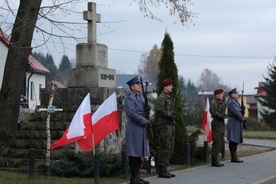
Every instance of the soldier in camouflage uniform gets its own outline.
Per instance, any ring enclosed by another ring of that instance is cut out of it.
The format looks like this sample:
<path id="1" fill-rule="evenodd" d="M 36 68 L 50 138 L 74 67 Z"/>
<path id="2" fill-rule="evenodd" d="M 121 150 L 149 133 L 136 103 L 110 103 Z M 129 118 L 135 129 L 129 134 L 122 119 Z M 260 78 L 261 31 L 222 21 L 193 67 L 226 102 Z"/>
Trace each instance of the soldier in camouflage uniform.
<path id="1" fill-rule="evenodd" d="M 168 172 L 167 169 L 168 164 L 169 166 L 169 161 L 172 155 L 174 149 L 175 129 L 174 116 L 174 112 L 171 111 L 171 107 L 173 102 L 173 100 L 170 94 L 171 94 L 173 87 L 172 85 L 173 81 L 169 79 L 166 79 L 162 81 L 163 90 L 162 93 L 158 96 L 157 103 L 156 111 L 158 119 L 158 132 L 160 149 L 159 156 L 159 177 L 166 178 L 176 177 L 175 176 L 175 175 Z"/>
<path id="2" fill-rule="evenodd" d="M 216 89 L 214 92 L 214 98 L 211 102 L 210 107 L 210 112 L 212 116 L 213 119 L 211 123 L 212 131 L 212 137 L 213 141 L 212 148 L 212 161 L 211 166 L 220 167 L 225 165 L 221 163 L 218 160 L 218 156 L 221 151 L 223 147 L 224 139 L 225 126 L 224 121 L 224 103 L 222 102 L 223 96 L 223 89 Z"/>

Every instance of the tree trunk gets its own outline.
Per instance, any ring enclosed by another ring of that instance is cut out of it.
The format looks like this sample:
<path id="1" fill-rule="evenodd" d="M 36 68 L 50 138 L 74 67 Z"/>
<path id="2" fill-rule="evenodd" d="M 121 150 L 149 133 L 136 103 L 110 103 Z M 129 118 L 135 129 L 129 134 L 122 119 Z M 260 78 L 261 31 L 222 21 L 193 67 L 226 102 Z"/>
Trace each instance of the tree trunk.
<path id="1" fill-rule="evenodd" d="M 48 113 L 46 121 L 46 128 L 47 140 L 46 157 L 46 175 L 49 176 L 50 174 L 50 165 L 51 161 L 50 154 L 51 138 L 50 125 L 50 119 L 51 115 L 48 111 Z M 51 83 L 51 91 L 50 95 L 49 102 L 48 106 L 52 106 L 54 98 L 55 88 L 53 80 Z"/>
<path id="2" fill-rule="evenodd" d="M 22 92 L 24 78 L 27 70 L 29 66 L 28 61 L 28 57 L 31 53 L 31 46 L 33 34 L 42 0 L 20 0 L 20 4 L 18 10 L 17 16 L 12 30 L 10 43 L 4 71 L 3 80 L 0 95 L 0 132 L 4 132 L 11 137 L 15 137 L 17 132 L 19 111 L 20 105 L 20 96 Z"/>

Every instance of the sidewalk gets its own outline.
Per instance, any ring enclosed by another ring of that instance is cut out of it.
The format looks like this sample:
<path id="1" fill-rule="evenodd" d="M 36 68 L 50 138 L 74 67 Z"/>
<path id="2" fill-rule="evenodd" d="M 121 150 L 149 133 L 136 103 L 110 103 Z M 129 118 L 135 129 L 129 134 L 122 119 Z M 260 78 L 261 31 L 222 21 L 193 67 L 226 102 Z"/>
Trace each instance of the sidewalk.
<path id="1" fill-rule="evenodd" d="M 155 177 L 145 178 L 152 184 L 216 184 L 271 184 L 276 183 L 276 151 L 272 151 L 260 154 L 242 158 L 245 161 L 242 163 L 231 163 L 229 160 L 222 162 L 226 165 L 223 167 L 212 167 L 209 165 L 188 169 L 181 171 L 173 172 L 177 176 L 174 178 L 167 179 L 154 176 Z M 276 147 L 276 140 L 265 140 L 249 139 L 245 139 L 244 142 L 246 144 L 251 144 L 256 145 Z"/>

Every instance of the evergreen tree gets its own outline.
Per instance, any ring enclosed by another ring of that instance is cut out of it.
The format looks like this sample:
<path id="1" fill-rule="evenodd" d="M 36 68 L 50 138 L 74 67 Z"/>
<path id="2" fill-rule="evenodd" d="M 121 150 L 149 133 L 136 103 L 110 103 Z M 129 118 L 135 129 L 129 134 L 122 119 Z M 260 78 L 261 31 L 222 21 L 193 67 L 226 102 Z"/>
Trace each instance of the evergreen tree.
<path id="1" fill-rule="evenodd" d="M 71 68 L 71 64 L 69 59 L 67 55 L 63 55 L 62 59 L 61 60 L 61 64 L 60 62 L 59 69 L 58 70 L 62 73 L 68 72 L 67 71 L 67 69 Z"/>
<path id="2" fill-rule="evenodd" d="M 261 111 L 261 115 L 262 115 L 264 121 L 271 126 L 272 129 L 276 130 L 276 120 L 275 122 L 276 116 L 276 58 L 274 58 L 274 62 L 270 63 L 268 67 L 267 66 L 268 72 L 268 77 L 264 77 L 265 81 L 265 83 L 263 83 L 263 88 L 266 92 L 267 95 L 265 96 L 260 97 L 259 101 L 265 108 Z"/>
<path id="3" fill-rule="evenodd" d="M 42 65 L 48 69 L 51 73 L 46 76 L 46 83 L 48 83 L 53 80 L 61 80 L 60 73 L 57 68 L 53 59 L 52 55 L 51 55 L 47 53 L 46 56 L 42 53 L 38 52 L 33 52 L 31 55 L 39 61 Z"/>
<path id="4" fill-rule="evenodd" d="M 67 70 L 71 68 L 72 68 L 71 65 L 70 61 L 68 57 L 69 56 L 63 55 L 62 60 L 61 58 L 61 62 L 59 66 L 59 69 L 58 69 L 60 73 L 60 79 L 63 84 L 66 84 L 67 82 Z"/>
<path id="5" fill-rule="evenodd" d="M 196 101 L 198 100 L 198 91 L 193 82 L 189 79 L 187 85 L 187 87 L 186 92 L 190 99 L 195 102 Z"/>
<path id="6" fill-rule="evenodd" d="M 60 74 L 54 61 L 52 55 L 51 55 L 47 53 L 46 56 L 46 61 L 48 70 L 50 70 L 51 74 L 52 75 L 48 75 L 47 78 L 47 83 L 48 83 L 53 80 L 61 81 L 60 80 Z"/>
<path id="7" fill-rule="evenodd" d="M 46 58 L 44 54 L 40 52 L 32 52 L 32 54 L 30 54 L 44 66 L 47 68 Z"/>
<path id="8" fill-rule="evenodd" d="M 169 78 L 173 80 L 173 90 L 172 95 L 174 98 L 176 97 L 175 105 L 174 109 L 176 117 L 175 118 L 175 125 L 176 129 L 175 140 L 175 148 L 174 153 L 171 159 L 172 164 L 173 163 L 177 163 L 179 164 L 185 160 L 185 145 L 187 138 L 187 134 L 186 129 L 184 123 L 182 106 L 180 96 L 180 92 L 176 95 L 176 93 L 179 89 L 179 83 L 177 71 L 177 67 L 174 61 L 174 53 L 173 49 L 174 49 L 173 43 L 169 35 L 166 31 L 164 37 L 161 47 L 162 51 L 161 59 L 159 63 L 159 70 L 160 72 L 158 76 L 157 91 L 158 95 L 162 92 L 163 88 L 161 84 L 162 80 Z M 157 139 L 159 135 L 155 132 L 155 138 Z"/>
<path id="9" fill-rule="evenodd" d="M 179 79 L 180 83 L 181 101 L 181 102 L 183 106 L 183 116 L 185 120 L 186 124 L 188 124 L 194 126 L 200 126 L 202 121 L 204 111 L 203 110 L 200 103 L 198 96 L 198 91 L 193 82 L 189 79 L 187 83 L 185 81 L 183 77 L 181 75 Z"/>

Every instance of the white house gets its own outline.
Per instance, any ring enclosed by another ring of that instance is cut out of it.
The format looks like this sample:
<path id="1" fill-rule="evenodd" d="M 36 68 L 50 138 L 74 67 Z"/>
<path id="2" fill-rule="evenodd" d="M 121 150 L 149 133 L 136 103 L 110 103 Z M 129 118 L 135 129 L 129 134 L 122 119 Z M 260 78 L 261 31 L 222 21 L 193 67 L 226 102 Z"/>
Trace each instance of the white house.
<path id="1" fill-rule="evenodd" d="M 23 93 L 22 95 L 26 96 L 28 100 L 28 107 L 32 110 L 34 110 L 37 105 L 40 105 L 40 88 L 45 88 L 46 84 L 46 75 L 50 73 L 51 72 L 38 61 L 30 55 L 28 59 L 29 59 L 29 62 L 30 66 L 26 73 L 23 86 Z M 0 30 L 0 89 L 2 85 L 5 64 L 8 51 L 10 37 L 6 34 Z"/>

